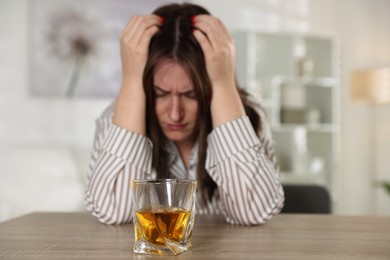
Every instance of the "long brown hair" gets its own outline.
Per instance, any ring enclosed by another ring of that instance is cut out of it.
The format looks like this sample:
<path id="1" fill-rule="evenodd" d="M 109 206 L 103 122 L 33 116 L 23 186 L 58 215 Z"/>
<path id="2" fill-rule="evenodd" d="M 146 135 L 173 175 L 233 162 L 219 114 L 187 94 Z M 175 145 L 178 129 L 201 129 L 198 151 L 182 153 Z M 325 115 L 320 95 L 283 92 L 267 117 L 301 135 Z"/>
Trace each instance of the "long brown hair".
<path id="1" fill-rule="evenodd" d="M 212 88 L 210 80 L 206 70 L 206 65 L 202 49 L 192 33 L 193 27 L 191 19 L 192 15 L 206 14 L 210 14 L 207 10 L 200 6 L 187 3 L 181 4 L 169 4 L 156 9 L 153 13 L 164 18 L 164 22 L 159 31 L 153 37 L 150 44 L 148 60 L 145 69 L 143 79 L 144 89 L 146 94 L 147 104 L 146 110 L 147 114 L 146 123 L 147 134 L 153 143 L 153 153 L 152 166 L 157 172 L 159 178 L 170 178 L 168 154 L 163 145 L 165 137 L 159 125 L 157 116 L 155 112 L 155 97 L 153 85 L 155 68 L 160 61 L 168 59 L 174 60 L 184 68 L 192 80 L 194 85 L 198 107 L 196 123 L 194 131 L 194 141 L 198 139 L 198 156 L 197 177 L 199 188 L 203 202 L 211 199 L 216 188 L 216 184 L 205 170 L 205 166 L 207 147 L 207 136 L 212 130 L 212 121 L 210 108 L 212 95 Z M 246 112 L 250 119 L 255 129 L 259 132 L 260 128 L 260 121 L 259 117 L 247 100 L 247 95 L 244 91 L 240 90 L 240 94 L 243 101 Z"/>

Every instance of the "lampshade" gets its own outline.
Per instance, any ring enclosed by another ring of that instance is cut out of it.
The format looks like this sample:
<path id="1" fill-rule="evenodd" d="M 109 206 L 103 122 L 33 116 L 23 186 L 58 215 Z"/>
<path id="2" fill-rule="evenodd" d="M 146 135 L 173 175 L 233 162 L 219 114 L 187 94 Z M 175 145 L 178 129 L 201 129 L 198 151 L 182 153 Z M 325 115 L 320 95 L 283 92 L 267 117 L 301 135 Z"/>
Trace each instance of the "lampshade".
<path id="1" fill-rule="evenodd" d="M 350 91 L 351 97 L 353 101 L 364 102 L 376 104 L 381 104 L 390 102 L 390 67 L 381 68 L 368 70 L 361 70 L 355 71 L 351 74 L 350 81 Z"/>

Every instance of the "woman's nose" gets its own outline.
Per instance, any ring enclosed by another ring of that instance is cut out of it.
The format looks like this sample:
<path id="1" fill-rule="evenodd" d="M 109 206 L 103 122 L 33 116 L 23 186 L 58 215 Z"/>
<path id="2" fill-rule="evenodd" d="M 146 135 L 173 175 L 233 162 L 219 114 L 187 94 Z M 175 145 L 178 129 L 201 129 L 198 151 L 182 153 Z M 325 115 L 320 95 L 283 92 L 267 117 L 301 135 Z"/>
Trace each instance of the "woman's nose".
<path id="1" fill-rule="evenodd" d="M 170 116 L 173 121 L 180 121 L 183 117 L 184 113 L 183 106 L 181 99 L 181 97 L 177 95 L 173 95 L 172 98 L 170 110 Z"/>

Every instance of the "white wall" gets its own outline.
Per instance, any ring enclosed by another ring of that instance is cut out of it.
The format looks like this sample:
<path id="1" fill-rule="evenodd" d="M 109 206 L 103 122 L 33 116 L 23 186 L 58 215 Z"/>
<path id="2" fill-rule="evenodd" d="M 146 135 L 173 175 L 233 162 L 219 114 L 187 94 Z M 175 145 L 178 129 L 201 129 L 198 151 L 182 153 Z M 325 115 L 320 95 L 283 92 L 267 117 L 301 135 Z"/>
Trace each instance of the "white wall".
<path id="1" fill-rule="evenodd" d="M 342 159 L 340 167 L 340 198 L 339 212 L 345 214 L 369 214 L 390 215 L 390 196 L 381 189 L 373 187 L 372 182 L 374 177 L 373 168 L 373 162 L 369 160 L 374 154 L 377 166 L 377 179 L 390 181 L 390 162 L 387 155 L 390 151 L 390 104 L 374 108 L 367 105 L 352 102 L 349 96 L 349 76 L 352 71 L 357 69 L 372 68 L 383 66 L 390 66 L 390 18 L 389 14 L 390 8 L 390 1 L 386 0 L 354 0 L 332 1 L 312 0 L 311 19 L 311 31 L 326 31 L 335 33 L 340 40 L 341 62 L 341 102 L 342 128 L 341 137 Z M 375 151 L 372 142 L 372 131 L 374 131 L 371 114 L 376 109 L 377 111 L 377 142 Z"/>
<path id="2" fill-rule="evenodd" d="M 99 99 L 85 99 L 69 100 L 46 98 L 33 98 L 28 95 L 27 35 L 28 31 L 28 0 L 0 0 L 0 7 L 0 180 L 0 221 L 33 211 L 52 210 L 71 211 L 84 209 L 82 199 L 86 172 L 94 129 L 93 121 L 110 100 Z M 369 195 L 370 188 L 369 177 L 368 107 L 352 103 L 348 96 L 348 75 L 353 69 L 379 65 L 390 65 L 390 17 L 387 13 L 390 9 L 390 0 L 312 0 L 276 1 L 234 0 L 222 1 L 203 1 L 194 1 L 202 4 L 226 23 L 229 29 L 259 27 L 265 30 L 290 30 L 307 31 L 317 34 L 335 35 L 340 41 L 342 64 L 341 68 L 342 90 L 341 112 L 342 116 L 340 186 L 341 193 L 338 214 L 371 214 Z M 378 108 L 379 113 L 377 159 L 379 176 L 390 180 L 390 161 L 384 156 L 390 152 L 390 105 Z M 378 197 L 377 214 L 390 214 L 390 196 L 379 190 Z"/>
<path id="3" fill-rule="evenodd" d="M 369 114 L 369 107 L 365 105 L 352 103 L 349 97 L 349 74 L 356 69 L 390 65 L 390 0 L 295 0 L 288 1 L 246 0 L 231 0 L 224 2 L 224 6 L 233 8 L 222 8 L 218 1 L 199 0 L 194 2 L 204 5 L 223 20 L 231 30 L 238 28 L 256 28 L 262 30 L 292 30 L 322 35 L 334 36 L 340 43 L 341 65 L 340 69 L 341 87 L 341 133 L 340 138 L 341 160 L 339 168 L 339 183 L 337 188 L 340 195 L 336 210 L 338 214 L 373 214 L 390 215 L 390 196 L 381 189 L 373 188 L 370 158 L 372 152 L 369 134 L 372 129 Z M 378 112 L 377 130 L 378 128 L 376 156 L 378 179 L 390 181 L 390 161 L 386 155 L 390 153 L 390 104 L 376 108 Z M 273 26 L 268 16 L 271 12 L 273 16 L 273 21 L 277 20 L 279 26 Z M 283 22 L 295 22 L 296 27 L 286 26 Z M 238 14 L 248 14 L 257 13 L 257 17 L 252 15 L 242 17 Z M 309 11 L 305 16 L 304 7 L 307 3 Z M 370 193 L 376 191 L 374 197 Z M 263 16 L 264 20 L 258 17 Z"/>
<path id="4" fill-rule="evenodd" d="M 94 131 L 94 120 L 110 100 L 97 100 L 89 99 L 70 100 L 46 98 L 33 98 L 28 95 L 28 70 L 27 49 L 28 39 L 27 0 L 0 0 L 0 7 L 0 137 L 0 221 L 33 211 L 65 211 L 84 210 L 82 198 L 84 189 L 85 177 Z"/>
<path id="5" fill-rule="evenodd" d="M 370 135 L 372 124 L 369 116 L 370 108 L 366 105 L 352 103 L 348 95 L 348 76 L 352 70 L 386 65 L 390 67 L 390 0 L 376 0 L 372 1 L 360 0 L 348 0 L 342 2 L 339 8 L 345 12 L 340 13 L 341 23 L 340 32 L 343 40 L 342 45 L 343 75 L 342 73 L 343 87 L 342 91 L 343 127 L 342 137 L 343 155 L 342 173 L 344 173 L 342 181 L 343 195 L 343 203 L 344 212 L 350 214 L 366 214 L 374 210 L 378 214 L 390 215 L 390 196 L 382 190 L 376 189 L 377 206 L 373 201 L 370 193 L 372 188 L 371 178 L 373 174 L 372 169 L 372 163 L 368 160 L 372 154 L 376 154 L 377 172 L 378 178 L 390 180 L 390 162 L 388 155 L 390 151 L 390 104 L 377 107 L 378 116 L 377 125 L 377 150 L 373 153 Z"/>

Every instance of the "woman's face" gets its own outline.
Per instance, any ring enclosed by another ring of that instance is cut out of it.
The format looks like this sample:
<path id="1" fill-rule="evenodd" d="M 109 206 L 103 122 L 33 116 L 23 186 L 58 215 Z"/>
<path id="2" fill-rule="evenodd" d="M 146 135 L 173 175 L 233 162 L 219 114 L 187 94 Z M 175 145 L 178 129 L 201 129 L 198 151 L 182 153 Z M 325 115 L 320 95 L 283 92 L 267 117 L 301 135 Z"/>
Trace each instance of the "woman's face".
<path id="1" fill-rule="evenodd" d="M 172 60 L 163 60 L 157 64 L 154 76 L 154 89 L 156 100 L 156 104 L 155 109 L 159 124 L 165 136 L 177 144 L 191 144 L 198 111 L 198 104 L 194 87 L 191 79 L 180 64 Z"/>

